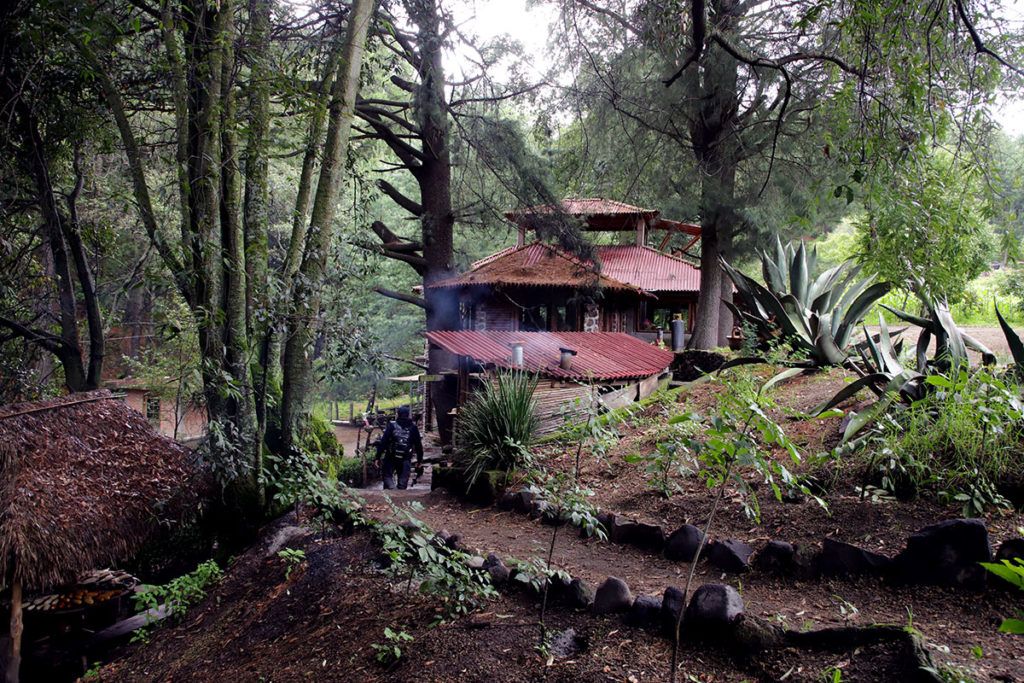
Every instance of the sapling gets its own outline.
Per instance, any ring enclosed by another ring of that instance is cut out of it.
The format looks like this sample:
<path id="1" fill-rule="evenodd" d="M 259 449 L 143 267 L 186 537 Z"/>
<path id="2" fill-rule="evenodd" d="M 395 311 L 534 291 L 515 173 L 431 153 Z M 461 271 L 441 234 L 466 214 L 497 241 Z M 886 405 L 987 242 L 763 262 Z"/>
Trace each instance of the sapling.
<path id="1" fill-rule="evenodd" d="M 543 583 L 540 619 L 540 648 L 543 649 L 546 637 L 545 617 L 551 580 L 562 573 L 552 569 L 552 562 L 557 540 L 558 531 L 562 523 L 567 523 L 580 528 L 589 536 L 596 536 L 604 541 L 606 534 L 593 509 L 587 502 L 587 498 L 594 495 L 591 490 L 580 488 L 575 477 L 571 483 L 565 473 L 555 473 L 547 476 L 544 488 L 544 499 L 551 506 L 548 514 L 554 515 L 551 537 L 546 560 L 543 569 Z M 533 477 L 538 481 L 544 477 L 544 473 L 536 472 Z"/>
<path id="2" fill-rule="evenodd" d="M 705 421 L 695 412 L 673 417 L 669 423 L 704 422 L 703 440 L 688 439 L 686 443 L 695 456 L 699 474 L 710 489 L 718 488 L 705 525 L 702 538 L 694 553 L 685 585 L 679 612 L 675 619 L 670 680 L 675 683 L 682 620 L 697 566 L 714 519 L 725 493 L 727 482 L 733 480 L 745 494 L 744 501 L 745 513 L 759 521 L 759 508 L 756 497 L 742 477 L 735 474 L 736 465 L 752 467 L 770 487 L 778 501 L 783 497 L 779 481 L 789 489 L 797 488 L 823 506 L 824 502 L 816 496 L 781 463 L 772 460 L 766 447 L 777 446 L 783 449 L 794 463 L 799 463 L 800 457 L 795 445 L 788 439 L 783 430 L 765 411 L 766 399 L 746 375 L 732 377 L 718 397 L 718 413 Z"/>

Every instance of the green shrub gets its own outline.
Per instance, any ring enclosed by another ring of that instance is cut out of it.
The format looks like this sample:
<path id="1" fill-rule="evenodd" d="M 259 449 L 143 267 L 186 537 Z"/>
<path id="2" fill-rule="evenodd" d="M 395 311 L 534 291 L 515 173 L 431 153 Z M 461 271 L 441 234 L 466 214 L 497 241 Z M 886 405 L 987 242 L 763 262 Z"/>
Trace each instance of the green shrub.
<path id="1" fill-rule="evenodd" d="M 524 372 L 502 371 L 479 388 L 461 410 L 457 427 L 460 462 L 468 469 L 470 486 L 486 470 L 510 471 L 523 465 L 529 456 L 528 449 L 533 440 L 538 423 L 535 412 L 536 404 L 534 393 L 537 383 L 537 377 Z"/>
<path id="2" fill-rule="evenodd" d="M 932 390 L 923 398 L 906 407 L 896 409 L 879 429 L 880 437 L 872 440 L 873 452 L 870 468 L 880 477 L 882 488 L 904 497 L 916 495 L 922 488 L 934 486 L 945 501 L 962 503 L 964 515 L 972 516 L 992 507 L 1006 507 L 1009 503 L 995 490 L 999 483 L 1020 474 L 1020 444 L 1024 407 L 1019 398 L 1019 387 L 1007 383 L 983 370 L 972 372 L 961 370 L 953 377 L 931 375 L 923 380 Z"/>

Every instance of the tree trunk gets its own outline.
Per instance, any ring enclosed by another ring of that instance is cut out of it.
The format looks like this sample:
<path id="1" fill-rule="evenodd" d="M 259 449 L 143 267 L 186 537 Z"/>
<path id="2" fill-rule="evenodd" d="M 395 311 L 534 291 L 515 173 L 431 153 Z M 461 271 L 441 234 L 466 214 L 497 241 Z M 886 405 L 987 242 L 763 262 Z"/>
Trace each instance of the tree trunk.
<path id="1" fill-rule="evenodd" d="M 269 339 L 273 326 L 269 320 L 270 304 L 268 297 L 268 243 L 269 221 L 268 158 L 267 140 L 269 129 L 269 36 L 271 4 L 268 0 L 249 0 L 249 38 L 251 67 L 248 104 L 248 132 L 245 159 L 245 190 L 243 212 L 245 251 L 244 258 L 246 274 L 246 329 L 249 340 L 255 345 L 257 339 L 263 339 L 258 358 L 258 375 L 254 375 L 253 389 L 256 426 L 253 460 L 254 471 L 263 472 L 263 444 L 266 427 L 268 373 L 272 362 L 269 356 Z M 260 505 L 265 505 L 265 492 L 260 485 L 258 496 Z M 272 363 L 276 370 L 278 364 L 276 360 Z"/>
<path id="2" fill-rule="evenodd" d="M 355 0 L 349 15 L 342 57 L 332 91 L 327 135 L 318 183 L 309 225 L 308 243 L 300 270 L 300 281 L 292 290 L 296 307 L 303 303 L 304 316 L 293 316 L 285 349 L 283 367 L 282 436 L 285 452 L 294 452 L 298 443 L 300 420 L 309 411 L 309 397 L 312 381 L 312 359 L 311 346 L 316 333 L 314 327 L 320 311 L 320 296 L 318 288 L 323 280 L 332 237 L 337 190 L 343 169 L 342 152 L 347 148 L 359 82 L 359 75 L 368 29 L 374 6 L 374 0 Z"/>
<path id="3" fill-rule="evenodd" d="M 726 343 L 725 327 L 731 328 L 731 316 L 721 314 L 725 308 L 722 301 L 726 278 L 718 261 L 730 244 L 735 222 L 735 184 L 738 153 L 737 147 L 736 118 L 739 109 L 738 82 L 738 62 L 716 45 L 711 45 L 702 60 L 700 77 L 687 78 L 689 101 L 695 109 L 691 115 L 690 138 L 701 173 L 701 279 L 694 330 L 689 342 L 690 348 L 709 349 Z M 742 10 L 736 0 L 712 0 L 709 14 L 713 19 L 715 29 L 726 35 L 735 33 Z"/>
<path id="4" fill-rule="evenodd" d="M 411 18 L 419 30 L 420 61 L 418 66 L 419 76 L 415 116 L 421 134 L 423 158 L 420 166 L 412 171 L 419 183 L 422 212 L 420 218 L 424 261 L 426 265 L 423 281 L 426 306 L 426 330 L 456 330 L 460 328 L 459 304 L 453 290 L 428 288 L 432 283 L 448 277 L 453 273 L 453 234 L 454 218 L 451 202 L 451 165 L 447 103 L 444 92 L 445 76 L 442 61 L 443 40 L 440 29 L 440 10 L 435 0 L 412 0 L 408 3 Z M 446 388 L 446 382 L 432 382 L 431 397 L 435 409 L 438 429 L 443 443 L 450 443 L 452 439 L 452 419 L 449 413 L 456 406 L 457 396 Z M 439 374 L 443 362 L 442 353 L 428 353 L 429 374 Z"/>

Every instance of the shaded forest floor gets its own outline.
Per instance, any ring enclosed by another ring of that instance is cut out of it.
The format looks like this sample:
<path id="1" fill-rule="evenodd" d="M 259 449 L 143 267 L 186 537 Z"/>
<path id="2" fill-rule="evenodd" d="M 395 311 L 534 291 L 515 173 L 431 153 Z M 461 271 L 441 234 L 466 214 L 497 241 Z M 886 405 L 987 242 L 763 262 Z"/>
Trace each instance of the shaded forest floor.
<path id="1" fill-rule="evenodd" d="M 103 670 L 103 680 L 227 680 L 618 681 L 667 680 L 670 645 L 660 635 L 625 625 L 620 616 L 595 616 L 555 604 L 546 622 L 554 634 L 573 627 L 584 650 L 568 658 L 549 661 L 537 648 L 539 600 L 526 590 L 510 590 L 470 615 L 433 627 L 439 604 L 390 581 L 380 569 L 380 551 L 363 532 L 346 537 L 336 530 L 306 531 L 289 544 L 306 550 L 306 562 L 286 580 L 286 561 L 255 546 L 230 567 L 226 580 L 179 625 L 157 630 L 150 643 Z M 779 578 L 760 572 L 726 574 L 701 561 L 695 581 L 732 584 L 741 594 L 747 613 L 796 631 L 853 625 L 890 624 L 917 628 L 934 660 L 951 673 L 949 680 L 1024 681 L 1024 638 L 996 632 L 1001 620 L 1024 608 L 1023 596 L 994 588 L 979 593 L 935 587 L 899 587 L 877 578 Z M 828 512 L 806 496 L 779 503 L 768 491 L 759 491 L 760 525 L 745 516 L 738 491 L 729 491 L 710 537 L 739 539 L 758 549 L 771 538 L 815 546 L 827 535 L 892 556 L 902 548 L 907 536 L 925 525 L 959 516 L 960 509 L 941 505 L 926 495 L 915 501 L 862 500 L 856 493 L 864 463 L 852 459 L 817 470 L 827 482 Z M 687 522 L 703 527 L 712 499 L 704 485 L 692 477 L 678 480 L 680 490 L 667 499 L 649 485 L 641 464 L 625 462 L 624 455 L 651 451 L 671 413 L 712 410 L 719 386 L 706 383 L 678 396 L 675 403 L 651 406 L 618 427 L 619 439 L 603 460 L 585 455 L 582 479 L 600 508 L 674 529 Z M 903 677 L 892 651 L 880 646 L 817 652 L 787 648 L 752 658 L 731 655 L 719 647 L 686 642 L 681 655 L 681 681 L 814 681 L 840 669 L 844 681 L 883 681 Z M 465 503 L 447 492 L 419 489 L 393 495 L 394 504 L 416 499 L 423 507 L 414 514 L 436 531 L 456 532 L 473 552 L 523 560 L 545 556 L 553 528 L 516 513 Z M 620 577 L 638 594 L 661 595 L 667 586 L 683 586 L 689 566 L 627 545 L 581 538 L 565 527 L 558 534 L 553 564 L 596 586 L 608 576 Z M 797 378 L 777 389 L 775 414 L 795 441 L 811 454 L 828 451 L 838 439 L 839 418 L 811 421 L 791 419 L 842 386 L 838 373 Z M 386 667 L 376 661 L 374 644 L 385 644 L 384 628 L 412 635 L 396 664 Z M 993 546 L 1021 534 L 1021 514 L 995 514 L 986 520 Z M 571 469 L 576 450 L 566 445 L 544 446 L 548 466 Z M 393 510 L 381 492 L 364 491 L 369 515 L 389 517 Z"/>

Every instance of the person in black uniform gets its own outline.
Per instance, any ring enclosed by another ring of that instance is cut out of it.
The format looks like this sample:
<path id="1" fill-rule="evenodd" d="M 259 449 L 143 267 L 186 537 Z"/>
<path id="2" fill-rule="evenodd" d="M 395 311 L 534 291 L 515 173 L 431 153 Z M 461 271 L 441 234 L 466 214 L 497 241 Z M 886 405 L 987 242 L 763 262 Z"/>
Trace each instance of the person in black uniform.
<path id="1" fill-rule="evenodd" d="M 400 406 L 397 412 L 397 420 L 389 422 L 381 438 L 377 444 L 376 462 L 381 470 L 384 489 L 395 489 L 395 471 L 398 475 L 397 489 L 407 489 L 411 471 L 411 461 L 414 454 L 417 458 L 417 468 L 422 469 L 423 451 L 421 437 L 417 427 L 410 417 L 410 409 L 406 406 Z"/>

